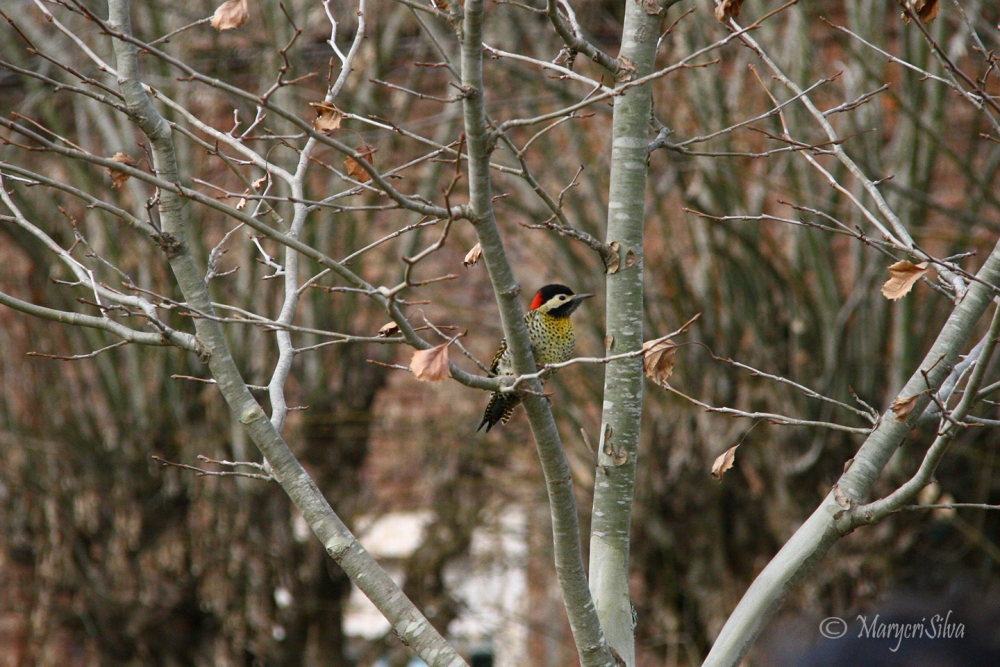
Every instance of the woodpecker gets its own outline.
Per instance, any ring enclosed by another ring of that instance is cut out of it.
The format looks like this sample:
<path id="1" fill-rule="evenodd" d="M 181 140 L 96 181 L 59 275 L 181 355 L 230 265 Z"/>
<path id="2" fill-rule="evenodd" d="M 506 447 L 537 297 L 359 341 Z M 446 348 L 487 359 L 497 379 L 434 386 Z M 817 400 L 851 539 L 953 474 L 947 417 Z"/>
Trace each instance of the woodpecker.
<path id="1" fill-rule="evenodd" d="M 566 361 L 571 357 L 575 344 L 575 334 L 570 316 L 586 298 L 593 298 L 593 294 L 574 294 L 570 288 L 559 284 L 549 284 L 538 290 L 533 299 L 529 311 L 524 315 L 535 361 L 538 366 Z M 521 398 L 515 393 L 493 392 L 477 431 L 486 426 L 487 433 L 496 423 L 506 424 Z M 495 376 L 514 376 L 513 360 L 504 338 L 494 357 L 490 370 Z"/>

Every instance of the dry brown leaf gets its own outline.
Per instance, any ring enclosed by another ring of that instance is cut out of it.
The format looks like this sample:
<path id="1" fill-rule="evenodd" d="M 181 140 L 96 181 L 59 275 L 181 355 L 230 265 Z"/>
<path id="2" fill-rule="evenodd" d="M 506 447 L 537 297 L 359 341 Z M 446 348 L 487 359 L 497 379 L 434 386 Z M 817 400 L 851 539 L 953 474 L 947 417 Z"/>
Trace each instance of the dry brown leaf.
<path id="1" fill-rule="evenodd" d="M 109 173 L 111 174 L 112 186 L 113 189 L 121 189 L 130 177 L 129 175 L 121 172 L 115 171 L 109 169 Z"/>
<path id="2" fill-rule="evenodd" d="M 923 24 L 928 24 L 935 20 L 938 14 L 940 9 L 938 0 L 908 0 L 906 4 L 916 13 Z M 910 22 L 910 16 L 906 11 L 902 15 L 903 20 L 906 24 Z"/>
<path id="3" fill-rule="evenodd" d="M 418 380 L 430 382 L 441 382 L 450 377 L 448 342 L 429 349 L 415 351 L 411 359 L 410 366 L 412 372 Z"/>
<path id="4" fill-rule="evenodd" d="M 612 450 L 611 455 L 613 461 L 616 466 L 620 466 L 627 462 L 629 457 L 629 452 L 623 447 L 622 447 Z"/>
<path id="5" fill-rule="evenodd" d="M 267 174 L 257 179 L 252 182 L 252 187 L 256 190 L 260 190 L 264 183 L 266 183 L 268 179 Z"/>
<path id="6" fill-rule="evenodd" d="M 350 177 L 362 183 L 365 183 L 371 180 L 371 176 L 364 169 L 353 157 L 348 156 L 345 160 L 345 166 Z M 373 154 L 378 149 L 366 143 L 362 143 L 362 145 L 355 148 L 360 157 L 370 164 L 373 164 Z"/>
<path id="7" fill-rule="evenodd" d="M 938 0 L 928 0 L 922 3 L 918 10 L 918 14 L 921 20 L 924 24 L 928 24 L 935 20 L 938 14 L 940 6 Z"/>
<path id="8" fill-rule="evenodd" d="M 613 348 L 615 340 L 614 336 L 608 333 L 605 338 L 605 348 L 610 351 Z"/>
<path id="9" fill-rule="evenodd" d="M 609 245 L 610 251 L 609 257 L 605 260 L 606 266 L 606 273 L 611 274 L 617 273 L 620 267 L 620 254 L 619 256 L 620 243 L 616 241 L 612 241 Z"/>
<path id="10" fill-rule="evenodd" d="M 661 387 L 672 374 L 674 365 L 677 346 L 668 340 L 648 341 L 643 344 L 643 365 L 646 376 Z"/>
<path id="11" fill-rule="evenodd" d="M 112 188 L 117 189 L 121 189 L 130 177 L 128 174 L 115 170 L 109 168 L 108 170 L 112 183 Z M 138 163 L 132 157 L 127 154 L 122 152 L 118 152 L 110 159 L 116 162 L 130 166 L 134 166 Z"/>
<path id="12" fill-rule="evenodd" d="M 313 122 L 313 126 L 316 131 L 326 134 L 330 134 L 333 130 L 340 128 L 343 118 L 343 112 L 331 103 L 323 102 L 319 103 L 309 103 L 315 109 L 317 116 Z"/>
<path id="13" fill-rule="evenodd" d="M 912 412 L 920 394 L 906 397 L 900 396 L 895 399 L 889 408 L 896 416 L 896 421 L 904 421 Z"/>
<path id="14" fill-rule="evenodd" d="M 720 23 L 728 24 L 730 20 L 738 18 L 742 8 L 743 0 L 721 0 L 715 9 L 715 16 Z"/>
<path id="15" fill-rule="evenodd" d="M 615 80 L 620 83 L 631 81 L 634 77 L 636 70 L 636 65 L 631 59 L 621 54 L 618 58 L 619 67 L 615 75 Z"/>
<path id="16" fill-rule="evenodd" d="M 725 472 L 733 467 L 735 459 L 735 452 L 740 445 L 738 443 L 716 458 L 712 465 L 711 474 L 717 481 L 720 481 Z"/>
<path id="17" fill-rule="evenodd" d="M 916 265 L 904 260 L 895 263 L 889 267 L 891 277 L 882 287 L 882 293 L 887 299 L 897 300 L 909 293 L 915 283 L 930 270 L 927 261 Z"/>
<path id="18" fill-rule="evenodd" d="M 658 0 L 639 0 L 643 5 L 645 12 L 649 15 L 653 16 L 657 16 L 661 14 L 663 10 L 660 5 Z"/>
<path id="19" fill-rule="evenodd" d="M 730 12 L 731 10 L 729 0 L 722 0 L 715 5 L 714 14 L 716 18 L 720 23 L 727 24 L 729 19 L 731 16 Z"/>
<path id="20" fill-rule="evenodd" d="M 636 253 L 630 248 L 626 254 L 626 268 L 630 268 L 636 264 L 638 260 Z"/>
<path id="21" fill-rule="evenodd" d="M 236 206 L 236 210 L 242 210 L 246 207 L 247 203 L 247 199 L 245 197 L 241 197 Z M 245 194 L 250 194 L 250 190 L 246 190 Z"/>
<path id="22" fill-rule="evenodd" d="M 477 264 L 481 257 L 482 251 L 481 244 L 477 243 L 466 255 L 463 261 L 464 266 L 468 268 Z"/>
<path id="23" fill-rule="evenodd" d="M 389 322 L 380 328 L 377 334 L 378 337 L 386 337 L 390 336 L 399 332 L 399 325 L 395 322 Z"/>
<path id="24" fill-rule="evenodd" d="M 210 22 L 213 28 L 220 31 L 237 28 L 245 24 L 249 18 L 248 6 L 246 0 L 228 0 L 217 8 Z"/>

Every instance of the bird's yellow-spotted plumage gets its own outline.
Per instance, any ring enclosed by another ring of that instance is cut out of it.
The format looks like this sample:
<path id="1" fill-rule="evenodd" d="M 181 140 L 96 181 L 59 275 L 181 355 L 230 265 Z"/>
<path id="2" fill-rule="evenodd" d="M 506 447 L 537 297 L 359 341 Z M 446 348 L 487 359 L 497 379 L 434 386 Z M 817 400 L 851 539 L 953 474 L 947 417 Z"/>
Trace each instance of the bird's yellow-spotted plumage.
<path id="1" fill-rule="evenodd" d="M 525 319 L 535 361 L 538 366 L 566 361 L 572 356 L 575 345 L 575 333 L 570 316 L 583 300 L 594 295 L 590 294 L 575 295 L 567 286 L 552 284 L 541 288 L 536 294 Z M 494 392 L 491 396 L 479 429 L 485 425 L 488 432 L 496 423 L 506 424 L 521 398 L 515 393 Z M 501 376 L 514 376 L 512 355 L 503 339 L 491 365 L 491 373 Z"/>

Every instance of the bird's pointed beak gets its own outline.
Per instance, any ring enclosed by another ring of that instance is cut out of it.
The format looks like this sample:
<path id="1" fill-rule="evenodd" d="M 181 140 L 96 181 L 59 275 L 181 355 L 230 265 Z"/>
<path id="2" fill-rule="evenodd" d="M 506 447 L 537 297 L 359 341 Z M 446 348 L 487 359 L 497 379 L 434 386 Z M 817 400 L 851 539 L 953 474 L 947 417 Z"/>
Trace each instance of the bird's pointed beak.
<path id="1" fill-rule="evenodd" d="M 567 312 L 570 313 L 574 312 L 582 303 L 585 300 L 595 296 L 594 294 L 581 294 L 577 295 L 574 295 L 571 300 L 567 303 L 568 308 Z"/>

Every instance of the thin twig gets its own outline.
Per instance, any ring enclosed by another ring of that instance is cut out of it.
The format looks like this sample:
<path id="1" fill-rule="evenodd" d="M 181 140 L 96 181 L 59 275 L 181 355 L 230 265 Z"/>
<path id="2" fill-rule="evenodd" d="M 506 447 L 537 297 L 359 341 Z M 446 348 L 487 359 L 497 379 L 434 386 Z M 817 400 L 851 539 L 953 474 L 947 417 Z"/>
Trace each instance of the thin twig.
<path id="1" fill-rule="evenodd" d="M 239 471 L 210 471 L 186 464 L 172 462 L 155 455 L 150 458 L 164 467 L 171 466 L 193 471 L 198 476 L 235 477 L 242 477 L 271 482 L 278 482 L 272 475 L 268 474 L 250 473 Z M 239 462 L 235 463 L 221 462 L 216 462 L 231 465 L 259 466 L 259 464 L 248 462 Z"/>
<path id="2" fill-rule="evenodd" d="M 872 429 L 852 427 L 834 423 L 808 420 L 802 420 L 772 413 L 748 412 L 731 408 L 712 406 L 681 392 L 670 385 L 665 383 L 662 387 L 709 412 L 715 412 L 748 419 L 764 419 L 773 424 L 782 425 L 814 426 L 863 435 L 868 435 Z"/>
<path id="3" fill-rule="evenodd" d="M 180 374 L 172 374 L 170 379 L 182 379 L 199 382 L 207 384 L 217 384 L 217 380 L 210 378 L 200 378 L 198 377 Z M 269 388 L 268 387 L 259 385 L 252 385 L 248 384 L 247 387 L 252 390 L 265 391 Z"/>
<path id="4" fill-rule="evenodd" d="M 994 505 L 974 503 L 953 503 L 949 504 L 933 504 L 911 505 L 905 505 L 895 510 L 895 512 L 940 509 L 959 509 L 964 508 L 990 510 L 1000 510 L 1000 505 Z"/>
<path id="5" fill-rule="evenodd" d="M 93 358 L 108 350 L 129 344 L 132 341 L 126 340 L 122 340 L 115 343 L 86 354 L 67 356 L 62 356 L 30 351 L 25 353 L 27 356 L 47 358 L 55 360 L 68 361 L 73 361 Z"/>

